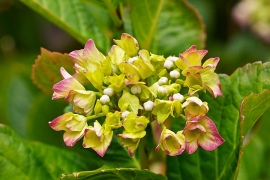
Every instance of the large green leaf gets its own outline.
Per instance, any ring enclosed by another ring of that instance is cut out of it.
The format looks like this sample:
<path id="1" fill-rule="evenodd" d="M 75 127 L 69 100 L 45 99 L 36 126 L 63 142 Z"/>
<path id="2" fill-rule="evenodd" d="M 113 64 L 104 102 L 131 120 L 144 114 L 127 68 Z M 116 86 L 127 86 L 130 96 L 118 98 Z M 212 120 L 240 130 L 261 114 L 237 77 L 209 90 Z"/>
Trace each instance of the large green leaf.
<path id="1" fill-rule="evenodd" d="M 0 167 L 1 165 L 0 179 L 24 180 L 33 179 L 45 180 L 49 179 L 53 179 L 58 180 L 63 172 L 66 173 L 75 171 L 84 170 L 95 169 L 101 166 L 100 161 L 86 161 L 84 157 L 74 153 L 50 146 L 44 144 L 38 143 L 25 142 L 8 127 L 4 125 L 0 125 Z"/>
<path id="2" fill-rule="evenodd" d="M 93 16 L 92 12 L 89 8 L 90 5 L 86 4 L 79 0 L 20 0 L 25 4 L 42 15 L 43 16 L 70 34 L 76 39 L 83 44 L 89 39 L 91 38 L 95 41 L 98 48 L 104 52 L 106 52 L 109 48 L 110 42 L 108 37 L 109 33 L 105 33 L 97 20 Z M 107 14 L 103 12 L 103 18 L 105 18 Z"/>
<path id="3" fill-rule="evenodd" d="M 89 179 L 102 180 L 106 179 L 111 180 L 128 180 L 126 179 L 133 180 L 152 180 L 150 179 L 157 180 L 163 180 L 168 179 L 162 175 L 158 174 L 156 174 L 148 170 L 143 170 L 131 168 L 114 168 L 105 166 L 103 167 L 93 171 L 75 172 L 77 173 L 67 174 L 63 174 L 61 178 L 61 179 L 66 180 L 74 180 L 78 179 L 85 180 Z"/>
<path id="4" fill-rule="evenodd" d="M 255 63 L 249 64 L 235 71 L 230 77 L 225 75 L 220 75 L 222 91 L 224 96 L 215 99 L 209 94 L 203 94 L 202 99 L 208 103 L 210 109 L 208 115 L 215 123 L 221 135 L 225 139 L 225 143 L 212 152 L 205 151 L 200 148 L 192 155 L 185 153 L 177 157 L 168 157 L 167 162 L 168 167 L 167 172 L 169 179 L 222 179 L 226 180 L 236 178 L 237 176 L 237 170 L 240 148 L 241 150 L 242 141 L 240 123 L 240 106 L 243 99 L 250 94 L 258 94 L 266 90 L 270 89 L 270 63 L 263 64 L 259 62 Z M 253 121 L 251 122 L 247 122 L 245 133 L 254 123 L 262 112 L 266 109 L 260 107 L 260 105 L 266 105 L 255 101 L 249 101 L 250 110 L 244 112 L 246 116 L 245 121 Z M 173 121 L 172 129 L 176 131 L 183 128 L 183 124 L 182 126 Z M 258 115 L 253 115 L 254 111 Z M 261 111 L 256 111 L 261 108 Z M 243 134 L 244 137 L 247 134 Z"/>
<path id="5" fill-rule="evenodd" d="M 270 114 L 270 110 L 269 109 L 257 123 L 256 121 L 255 127 L 253 127 L 251 132 L 250 132 L 248 137 L 245 138 L 243 149 L 241 164 L 238 177 L 237 179 L 239 180 L 254 179 L 259 179 L 263 180 L 270 179 L 270 154 L 269 133 L 270 123 L 269 118 Z"/>
<path id="6" fill-rule="evenodd" d="M 186 0 L 150 0 L 152 1 L 144 0 L 131 0 L 130 3 L 131 9 L 130 11 L 134 34 L 134 37 L 139 41 L 140 47 L 148 50 L 153 53 L 162 54 L 166 56 L 171 55 L 177 55 L 192 45 L 197 45 L 198 48 L 203 48 L 205 39 L 205 31 L 203 23 L 201 18 L 198 13 L 196 9 L 191 6 Z"/>

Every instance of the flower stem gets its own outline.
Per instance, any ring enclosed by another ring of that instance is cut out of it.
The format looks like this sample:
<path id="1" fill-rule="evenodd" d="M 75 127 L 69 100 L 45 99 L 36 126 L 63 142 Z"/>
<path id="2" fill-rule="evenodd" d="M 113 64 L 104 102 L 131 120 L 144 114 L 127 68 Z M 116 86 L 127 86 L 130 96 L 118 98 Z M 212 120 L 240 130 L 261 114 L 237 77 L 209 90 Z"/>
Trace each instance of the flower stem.
<path id="1" fill-rule="evenodd" d="M 139 160 L 141 167 L 141 169 L 149 169 L 149 161 L 147 152 L 146 147 L 146 137 L 142 138 L 140 143 L 139 146 Z"/>
<path id="2" fill-rule="evenodd" d="M 91 120 L 104 116 L 105 116 L 107 115 L 103 113 L 99 113 L 99 114 L 86 117 L 86 120 Z"/>

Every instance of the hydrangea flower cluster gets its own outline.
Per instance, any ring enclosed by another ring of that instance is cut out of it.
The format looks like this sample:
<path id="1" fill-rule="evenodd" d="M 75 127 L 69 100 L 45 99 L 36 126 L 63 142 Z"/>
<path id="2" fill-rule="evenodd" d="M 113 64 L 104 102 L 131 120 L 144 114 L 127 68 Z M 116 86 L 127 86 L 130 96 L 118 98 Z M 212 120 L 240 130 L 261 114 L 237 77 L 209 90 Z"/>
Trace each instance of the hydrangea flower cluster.
<path id="1" fill-rule="evenodd" d="M 84 49 L 74 51 L 69 54 L 74 61 L 75 74 L 71 75 L 63 68 L 60 69 L 63 79 L 53 86 L 53 100 L 63 98 L 72 105 L 73 110 L 62 115 L 48 123 L 56 131 L 65 130 L 63 138 L 66 146 L 72 146 L 83 137 L 83 147 L 95 150 L 100 156 L 104 156 L 106 151 L 112 140 L 113 134 L 118 127 L 122 133 L 117 135 L 123 146 L 127 148 L 130 155 L 132 156 L 137 148 L 142 138 L 146 136 L 146 128 L 152 121 L 157 121 L 163 128 L 156 150 L 162 149 L 167 154 L 172 156 L 179 155 L 185 150 L 190 154 L 196 151 L 199 145 L 206 150 L 214 150 L 224 142 L 217 129 L 213 121 L 206 115 L 209 109 L 207 103 L 201 101 L 197 92 L 202 91 L 204 92 L 209 91 L 214 97 L 222 96 L 220 85 L 219 77 L 214 71 L 220 58 L 211 58 L 207 60 L 202 64 L 201 61 L 208 51 L 204 50 L 198 50 L 193 45 L 178 57 L 170 56 L 166 58 L 162 56 L 150 53 L 146 50 L 139 50 L 139 46 L 137 40 L 129 34 L 123 33 L 120 40 L 113 40 L 117 44 L 112 46 L 107 56 L 104 56 L 96 47 L 92 39 L 87 41 Z M 186 124 L 184 128 L 175 133 L 167 128 L 163 122 L 170 118 L 186 120 Z"/>

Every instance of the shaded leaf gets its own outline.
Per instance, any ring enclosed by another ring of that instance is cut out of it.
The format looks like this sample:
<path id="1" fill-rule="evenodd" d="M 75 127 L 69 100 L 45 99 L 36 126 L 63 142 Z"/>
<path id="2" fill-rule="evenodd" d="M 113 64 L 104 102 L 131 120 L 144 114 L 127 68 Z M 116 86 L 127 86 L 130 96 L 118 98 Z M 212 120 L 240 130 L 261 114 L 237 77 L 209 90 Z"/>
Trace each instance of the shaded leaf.
<path id="1" fill-rule="evenodd" d="M 95 169 L 101 165 L 98 161 L 85 161 L 85 157 L 80 156 L 80 155 L 44 144 L 38 143 L 25 142 L 8 127 L 4 125 L 0 125 L 0 162 L 1 168 L 0 179 L 24 180 L 25 179 L 38 179 L 42 180 L 53 179 L 58 180 L 61 173 L 66 172 L 66 173 L 80 170 L 84 170 Z"/>
<path id="2" fill-rule="evenodd" d="M 196 9 L 191 6 L 186 0 L 178 1 L 180 0 L 158 0 L 154 1 L 140 0 L 132 0 L 130 5 L 131 9 L 131 18 L 134 32 L 134 36 L 139 41 L 140 47 L 148 50 L 152 53 L 157 54 L 162 54 L 166 56 L 171 55 L 177 55 L 192 45 L 197 45 L 198 49 L 203 48 L 205 39 L 205 31 L 203 23 L 201 18 Z"/>
<path id="3" fill-rule="evenodd" d="M 56 52 L 51 52 L 43 48 L 41 48 L 41 55 L 39 55 L 34 64 L 32 70 L 32 79 L 35 84 L 41 89 L 48 94 L 53 92 L 52 89 L 53 85 L 62 80 L 60 69 L 62 67 L 64 67 L 67 71 L 71 72 L 75 71 L 73 69 L 74 63 L 71 58 L 68 54 L 63 54 Z"/>
<path id="4" fill-rule="evenodd" d="M 66 1 L 58 0 L 20 0 L 25 4 L 61 28 L 66 31 L 76 39 L 83 44 L 89 39 L 92 38 L 96 43 L 97 47 L 103 51 L 108 51 L 110 42 L 100 27 L 97 25 L 98 23 L 94 17 L 93 18 L 92 13 L 89 9 L 88 5 L 79 0 L 64 0 Z"/>
<path id="5" fill-rule="evenodd" d="M 61 179 L 66 180 L 79 179 L 84 180 L 88 179 L 105 180 L 103 179 L 117 180 L 122 179 L 122 180 L 126 179 L 135 180 L 148 180 L 152 179 L 157 180 L 163 180 L 168 179 L 162 175 L 158 174 L 156 174 L 148 170 L 142 170 L 131 168 L 113 168 L 109 166 L 103 166 L 103 167 L 93 171 L 76 172 L 71 174 L 63 174 L 61 178 Z"/>
<path id="6" fill-rule="evenodd" d="M 263 64 L 257 61 L 256 63 L 250 64 L 236 70 L 230 77 L 225 75 L 220 75 L 222 91 L 224 96 L 215 99 L 209 94 L 202 94 L 201 99 L 208 102 L 209 110 L 208 116 L 214 121 L 221 135 L 225 139 L 225 143 L 223 144 L 215 150 L 211 152 L 206 151 L 200 148 L 192 155 L 185 153 L 176 158 L 170 157 L 167 158 L 168 169 L 167 174 L 169 179 L 223 179 L 225 180 L 237 178 L 237 169 L 240 149 L 242 142 L 240 132 L 240 106 L 243 99 L 250 94 L 258 94 L 266 90 L 270 89 L 270 63 Z M 172 120 L 172 129 L 175 131 L 181 130 L 184 126 Z M 250 116 L 250 119 L 246 117 L 250 121 L 254 121 Z M 205 173 L 210 172 L 212 173 Z"/>

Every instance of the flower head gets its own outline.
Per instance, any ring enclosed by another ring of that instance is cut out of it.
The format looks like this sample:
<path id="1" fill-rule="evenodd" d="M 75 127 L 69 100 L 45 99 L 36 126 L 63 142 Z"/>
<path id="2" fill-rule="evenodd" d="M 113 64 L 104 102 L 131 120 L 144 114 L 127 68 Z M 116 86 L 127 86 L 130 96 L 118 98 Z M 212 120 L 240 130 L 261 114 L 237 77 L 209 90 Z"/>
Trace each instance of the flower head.
<path id="1" fill-rule="evenodd" d="M 191 154 L 196 151 L 199 145 L 204 149 L 210 151 L 211 151 L 215 149 L 222 144 L 223 144 L 224 140 L 220 135 L 214 123 L 211 119 L 206 116 L 202 116 L 198 121 L 189 121 L 187 122 L 185 127 L 183 133 L 185 136 L 186 145 L 186 149 L 189 154 Z"/>
<path id="2" fill-rule="evenodd" d="M 68 146 L 72 146 L 80 139 L 81 139 L 84 133 L 84 131 L 87 126 L 86 119 L 84 116 L 76 114 L 69 112 L 70 113 L 66 113 L 54 119 L 53 121 L 49 122 L 50 127 L 57 131 L 63 130 L 66 131 L 63 136 L 65 144 Z"/>
<path id="3" fill-rule="evenodd" d="M 98 121 L 95 121 L 94 123 L 94 127 L 90 126 L 85 129 L 85 133 L 83 143 L 83 147 L 86 148 L 91 148 L 94 150 L 102 157 L 104 156 L 107 150 L 107 149 L 111 142 L 113 134 L 113 131 L 111 131 L 106 134 L 104 134 L 104 130 L 102 126 L 100 125 Z"/>
<path id="4" fill-rule="evenodd" d="M 165 153 L 171 156 L 175 156 L 181 154 L 185 149 L 185 137 L 182 133 L 182 131 L 178 131 L 176 134 L 170 130 L 164 128 L 161 134 L 158 145 L 156 148 L 156 152 L 157 151 L 161 148 Z"/>

